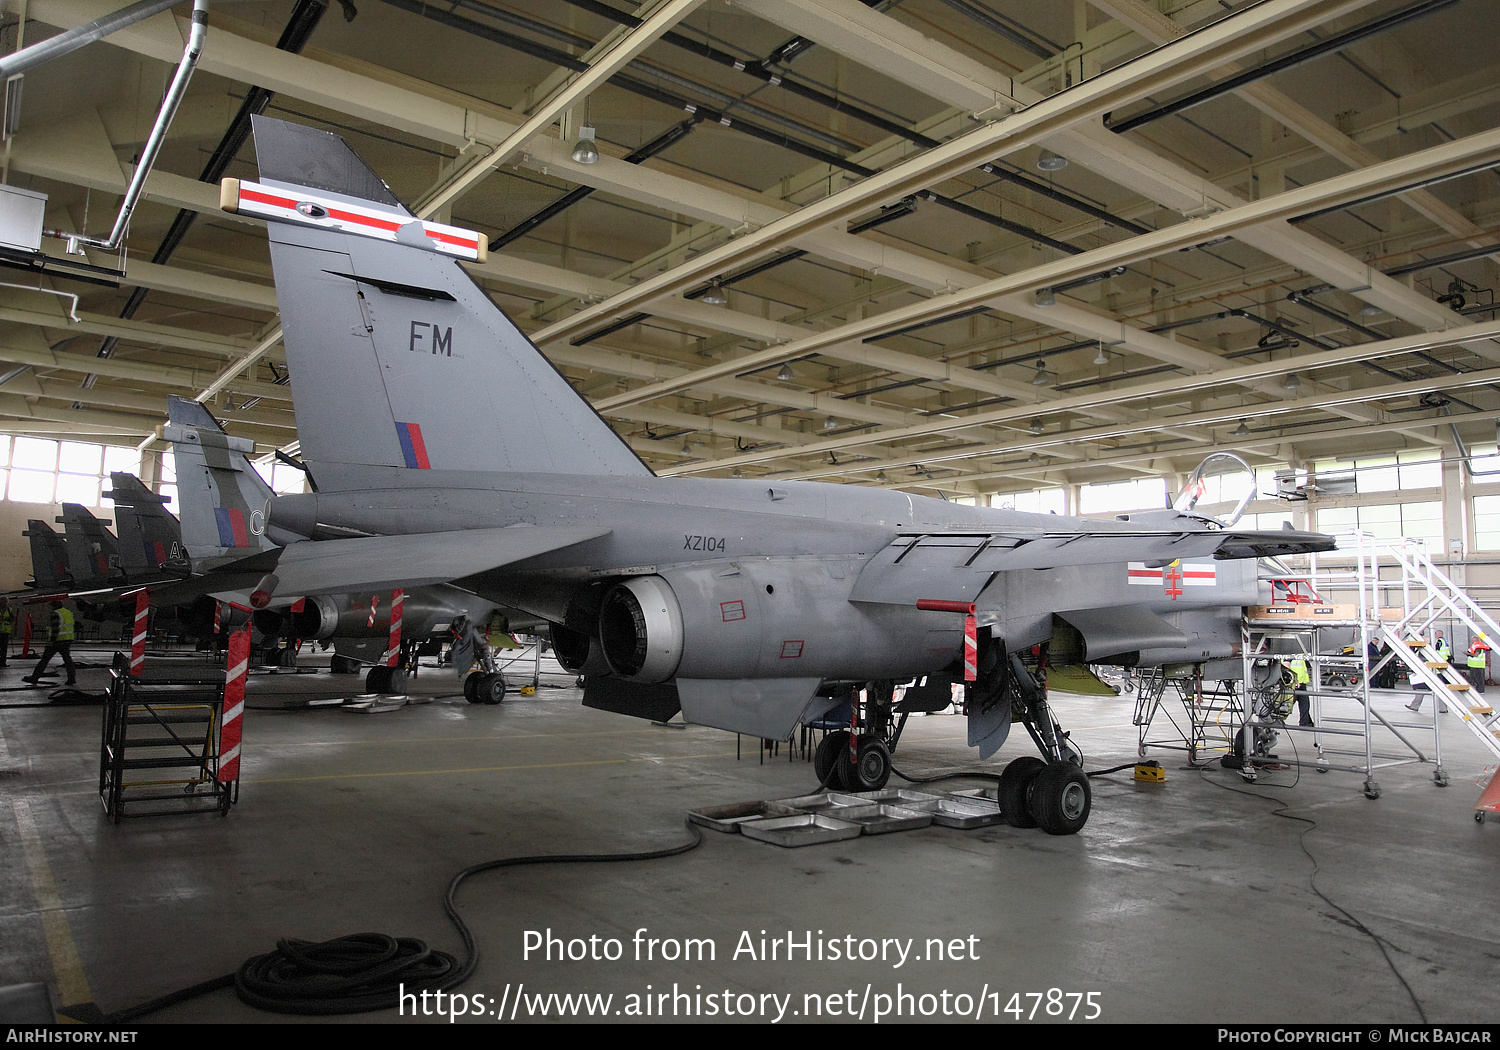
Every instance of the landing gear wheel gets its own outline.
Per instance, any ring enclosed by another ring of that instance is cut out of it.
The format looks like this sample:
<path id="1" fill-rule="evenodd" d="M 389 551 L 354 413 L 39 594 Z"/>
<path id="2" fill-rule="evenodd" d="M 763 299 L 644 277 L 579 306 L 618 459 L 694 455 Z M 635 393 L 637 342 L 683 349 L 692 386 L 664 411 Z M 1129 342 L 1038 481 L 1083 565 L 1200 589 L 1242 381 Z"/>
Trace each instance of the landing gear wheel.
<path id="1" fill-rule="evenodd" d="M 481 702 L 477 693 L 477 688 L 479 681 L 484 675 L 480 672 L 473 672 L 465 676 L 462 686 L 465 699 L 472 704 L 477 704 Z"/>
<path id="2" fill-rule="evenodd" d="M 1481 825 L 1485 823 L 1485 815 L 1484 811 L 1476 811 L 1474 815 L 1475 822 Z"/>
<path id="3" fill-rule="evenodd" d="M 849 733 L 846 729 L 826 734 L 816 749 L 814 757 L 814 771 L 820 785 L 829 790 L 847 790 L 846 776 L 848 763 Z"/>
<path id="4" fill-rule="evenodd" d="M 1048 765 L 1039 758 L 1032 756 L 1023 756 L 1009 763 L 1001 775 L 997 791 L 997 798 L 1002 816 L 1010 826 L 1021 828 L 1037 827 L 1037 823 L 1030 810 L 1027 799 L 1034 780 Z"/>
<path id="5" fill-rule="evenodd" d="M 1091 791 L 1087 776 L 1079 767 L 1068 761 L 1050 763 L 1033 780 L 1027 802 L 1027 807 L 1038 825 L 1048 834 L 1059 835 L 1075 834 L 1085 825 L 1091 808 Z"/>
<path id="6" fill-rule="evenodd" d="M 391 681 L 391 673 L 393 669 L 381 666 L 371 667 L 366 676 L 365 689 L 366 693 L 386 693 L 390 691 Z"/>
<path id="7" fill-rule="evenodd" d="M 870 736 L 859 740 L 857 758 L 852 766 L 846 766 L 844 773 L 851 791 L 874 791 L 884 787 L 889 779 L 892 764 L 889 750 L 883 742 Z"/>
<path id="8" fill-rule="evenodd" d="M 408 690 L 409 672 L 404 668 L 388 668 L 389 674 L 387 692 L 397 695 L 405 695 Z"/>
<path id="9" fill-rule="evenodd" d="M 479 703 L 491 706 L 501 704 L 506 694 L 506 684 L 502 674 L 482 674 L 475 686 L 475 695 Z"/>

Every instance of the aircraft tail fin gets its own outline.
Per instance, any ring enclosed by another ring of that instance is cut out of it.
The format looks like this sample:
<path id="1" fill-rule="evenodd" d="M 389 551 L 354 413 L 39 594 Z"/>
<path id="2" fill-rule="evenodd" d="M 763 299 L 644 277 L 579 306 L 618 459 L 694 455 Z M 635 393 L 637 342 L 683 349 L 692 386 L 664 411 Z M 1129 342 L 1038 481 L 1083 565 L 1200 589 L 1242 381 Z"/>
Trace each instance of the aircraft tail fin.
<path id="1" fill-rule="evenodd" d="M 116 537 L 108 531 L 103 522 L 80 504 L 63 503 L 63 513 L 58 520 L 64 525 L 64 536 L 69 568 L 76 588 L 103 587 L 117 581 L 120 574 L 119 549 Z"/>
<path id="2" fill-rule="evenodd" d="M 67 550 L 63 537 L 55 532 L 46 522 L 39 519 L 29 519 L 27 530 L 22 534 L 29 538 L 33 576 L 31 586 L 42 591 L 55 591 L 69 588 L 73 581 L 69 572 Z"/>
<path id="3" fill-rule="evenodd" d="M 115 472 L 110 475 L 112 488 L 108 495 L 114 504 L 120 552 L 120 566 L 129 578 L 151 575 L 170 569 L 187 569 L 188 563 L 183 546 L 180 522 L 165 509 L 166 498 L 153 493 L 136 476 L 123 472 Z"/>
<path id="4" fill-rule="evenodd" d="M 264 535 L 266 505 L 274 493 L 247 458 L 254 448 L 252 441 L 226 434 L 201 403 L 170 396 L 166 438 L 172 443 L 176 466 L 181 542 L 195 561 L 225 558 L 239 559 L 278 546 Z"/>
<path id="5" fill-rule="evenodd" d="M 254 130 L 261 183 L 226 179 L 221 194 L 223 208 L 268 220 L 271 252 L 303 458 L 313 466 L 323 489 L 339 487 L 339 465 L 370 465 L 417 470 L 506 471 L 650 477 L 650 471 L 619 436 L 457 264 L 460 259 L 483 260 L 488 246 L 482 234 L 417 219 L 338 135 L 256 116 Z"/>

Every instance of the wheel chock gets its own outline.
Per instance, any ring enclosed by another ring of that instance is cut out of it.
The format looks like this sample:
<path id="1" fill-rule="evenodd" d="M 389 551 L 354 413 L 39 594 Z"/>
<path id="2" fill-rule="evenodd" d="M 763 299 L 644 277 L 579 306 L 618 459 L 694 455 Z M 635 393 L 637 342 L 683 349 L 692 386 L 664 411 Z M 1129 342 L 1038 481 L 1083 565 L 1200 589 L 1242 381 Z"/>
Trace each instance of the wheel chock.
<path id="1" fill-rule="evenodd" d="M 1156 759 L 1139 763 L 1134 766 L 1133 779 L 1138 782 L 1157 783 L 1165 783 L 1167 779 L 1165 769 Z"/>

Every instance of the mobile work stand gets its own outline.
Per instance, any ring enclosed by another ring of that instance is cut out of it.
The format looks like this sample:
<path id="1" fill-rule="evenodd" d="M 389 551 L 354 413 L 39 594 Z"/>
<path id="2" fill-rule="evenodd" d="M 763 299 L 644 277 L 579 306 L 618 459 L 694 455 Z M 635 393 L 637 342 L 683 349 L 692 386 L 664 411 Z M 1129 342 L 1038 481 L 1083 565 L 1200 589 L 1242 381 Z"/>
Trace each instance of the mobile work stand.
<path id="1" fill-rule="evenodd" d="M 1239 684 L 1232 680 L 1205 680 L 1201 665 L 1183 665 L 1173 668 L 1159 667 L 1141 672 L 1132 723 L 1138 728 L 1138 756 L 1145 757 L 1149 748 L 1186 751 L 1190 765 L 1201 765 L 1216 753 L 1228 753 L 1234 749 L 1234 737 L 1244 720 Z M 1158 716 L 1167 720 L 1164 727 L 1157 722 Z M 1160 729 L 1170 730 L 1170 735 L 1156 733 Z"/>
<path id="2" fill-rule="evenodd" d="M 1257 659 L 1300 655 L 1309 663 L 1315 728 L 1301 729 L 1267 716 L 1273 705 L 1265 701 L 1250 705 L 1252 716 L 1244 726 L 1244 754 L 1253 754 L 1252 734 L 1284 731 L 1310 733 L 1318 755 L 1316 769 L 1339 769 L 1364 773 L 1366 797 L 1378 798 L 1377 769 L 1415 762 L 1434 764 L 1433 780 L 1439 787 L 1449 784 L 1442 757 L 1442 720 L 1436 713 L 1447 706 L 1495 758 L 1500 759 L 1496 712 L 1474 693 L 1466 677 L 1437 652 L 1434 629 L 1464 624 L 1473 636 L 1492 640 L 1500 636 L 1500 627 L 1426 556 L 1420 544 L 1409 540 L 1382 540 L 1360 533 L 1341 537 L 1339 553 L 1309 556 L 1307 576 L 1279 582 L 1301 584 L 1312 596 L 1248 610 L 1243 635 L 1246 682 L 1252 682 Z M 1426 684 L 1433 700 L 1433 723 L 1396 720 L 1372 708 L 1369 682 L 1395 660 L 1408 671 L 1412 685 Z M 1344 628 L 1358 648 L 1348 654 L 1331 652 L 1320 636 L 1332 628 Z M 1379 726 L 1401 745 L 1395 750 L 1377 750 L 1375 730 Z M 1368 655 L 1372 640 L 1383 643 L 1389 651 L 1371 666 Z M 1429 758 L 1414 740 L 1432 733 L 1432 754 Z M 1495 807 L 1493 801 L 1476 805 L 1476 820 Z M 1282 688 L 1267 682 L 1261 702 Z M 1253 778 L 1253 767 L 1247 763 L 1243 773 Z"/>
<path id="3" fill-rule="evenodd" d="M 128 656 L 117 652 L 112 669 L 109 696 L 105 702 L 98 788 L 105 811 L 117 825 L 123 817 L 218 811 L 222 816 L 238 798 L 238 779 L 221 780 L 220 752 L 225 682 L 223 671 L 187 668 L 150 676 L 130 676 Z"/>

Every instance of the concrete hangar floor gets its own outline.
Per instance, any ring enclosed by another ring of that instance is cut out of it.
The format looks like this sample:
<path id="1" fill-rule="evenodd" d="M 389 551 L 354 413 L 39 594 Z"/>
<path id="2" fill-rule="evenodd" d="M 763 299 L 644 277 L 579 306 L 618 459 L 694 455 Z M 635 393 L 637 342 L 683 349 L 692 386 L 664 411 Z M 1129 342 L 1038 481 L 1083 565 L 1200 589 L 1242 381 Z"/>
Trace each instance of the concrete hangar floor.
<path id="1" fill-rule="evenodd" d="M 474 876 L 457 897 L 481 949 L 478 969 L 459 992 L 507 1020 L 575 1020 L 551 993 L 612 994 L 605 1016 L 724 1021 L 874 1020 L 877 1008 L 956 1021 L 962 1009 L 1004 1022 L 1050 1009 L 1111 1022 L 1418 1022 L 1491 1022 L 1500 942 L 1492 879 L 1500 864 L 1497 828 L 1472 820 L 1482 754 L 1456 726 L 1443 737 L 1450 788 L 1436 788 L 1428 765 L 1383 771 L 1381 798 L 1366 800 L 1358 774 L 1276 772 L 1251 785 L 1221 768 L 1187 770 L 1183 753 L 1160 752 L 1168 783 L 1137 785 L 1126 772 L 1093 779 L 1093 813 L 1083 833 L 1067 838 L 1003 826 L 967 831 L 935 827 L 792 850 L 710 831 L 699 849 L 661 861 L 512 868 Z M 442 907 L 446 885 L 459 869 L 502 856 L 655 850 L 688 840 L 683 817 L 690 808 L 806 793 L 817 784 L 805 760 L 758 760 L 754 742 L 704 728 L 670 729 L 583 708 L 571 683 L 489 707 L 466 704 L 448 674 L 423 668 L 413 692 L 429 701 L 374 716 L 329 708 L 283 709 L 283 701 L 350 691 L 355 679 L 324 674 L 251 677 L 240 801 L 229 815 L 150 817 L 111 825 L 98 800 L 99 707 L 20 707 L 46 695 L 23 689 L 15 661 L 0 676 L 0 985 L 47 980 L 59 1005 L 87 1001 L 108 1013 L 233 970 L 286 936 L 314 940 L 373 930 L 461 952 Z M 1134 760 L 1132 701 L 1055 694 L 1059 715 L 1095 771 Z M 973 767 L 961 717 L 912 718 L 895 759 L 911 775 Z M 227 989 L 160 1012 L 154 1022 L 290 1021 L 243 1005 Z M 989 768 L 1034 750 L 1018 731 Z M 103 688 L 104 670 L 81 670 L 81 685 Z M 334 1020 L 397 1021 L 392 1010 Z M 1408 693 L 1379 696 L 1392 715 Z"/>

